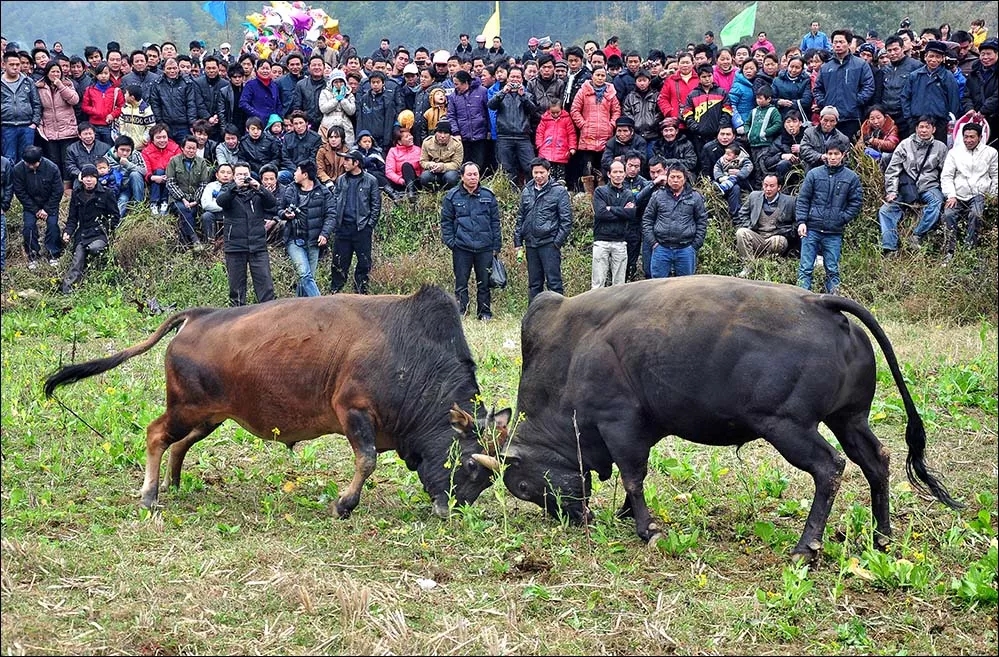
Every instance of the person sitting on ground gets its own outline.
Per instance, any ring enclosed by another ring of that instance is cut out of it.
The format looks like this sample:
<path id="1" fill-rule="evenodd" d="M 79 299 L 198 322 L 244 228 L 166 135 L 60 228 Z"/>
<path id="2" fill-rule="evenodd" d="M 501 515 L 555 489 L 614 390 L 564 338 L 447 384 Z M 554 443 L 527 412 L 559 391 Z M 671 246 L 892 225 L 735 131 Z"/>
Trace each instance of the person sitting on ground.
<path id="1" fill-rule="evenodd" d="M 223 141 L 216 145 L 215 158 L 216 166 L 223 164 L 233 165 L 239 161 L 239 144 L 240 140 L 239 129 L 234 124 L 226 124 L 223 129 Z"/>
<path id="2" fill-rule="evenodd" d="M 198 144 L 194 135 L 188 135 L 184 140 L 181 154 L 173 157 L 167 165 L 166 174 L 166 184 L 173 208 L 179 216 L 179 228 L 183 244 L 199 245 L 201 241 L 196 232 L 196 216 L 199 210 L 201 197 L 204 187 L 212 180 L 212 168 L 205 159 L 197 156 Z"/>
<path id="3" fill-rule="evenodd" d="M 164 215 L 168 212 L 169 194 L 166 188 L 166 169 L 171 159 L 181 153 L 181 147 L 169 137 L 169 126 L 164 123 L 159 123 L 150 128 L 150 137 L 148 142 L 141 152 L 146 170 L 145 176 L 150 185 L 149 192 L 149 201 L 151 213 L 155 215 Z"/>
<path id="4" fill-rule="evenodd" d="M 647 149 L 647 156 L 650 161 L 654 157 L 658 157 L 663 160 L 666 168 L 676 165 L 681 166 L 689 172 L 695 172 L 697 168 L 697 158 L 694 147 L 684 134 L 680 133 L 677 119 L 673 117 L 668 117 L 662 120 L 661 134 L 662 138 L 650 143 Z"/>
<path id="5" fill-rule="evenodd" d="M 616 158 L 623 156 L 632 150 L 641 153 L 646 153 L 648 149 L 646 141 L 635 133 L 635 121 L 629 116 L 619 116 L 615 122 L 615 135 L 607 140 L 601 156 L 601 170 L 606 175 L 609 170 L 610 163 Z"/>
<path id="6" fill-rule="evenodd" d="M 260 171 L 266 165 L 272 165 L 276 170 L 280 162 L 280 144 L 269 133 L 265 132 L 263 123 L 257 116 L 252 116 L 246 120 L 246 133 L 240 140 L 239 151 L 240 159 L 248 164 L 254 177 L 259 178 Z"/>
<path id="7" fill-rule="evenodd" d="M 362 167 L 365 173 L 369 173 L 373 176 L 381 189 L 387 189 L 388 183 L 385 172 L 386 165 L 383 151 L 377 145 L 371 133 L 366 130 L 359 130 L 357 134 L 356 143 L 356 149 L 362 156 Z"/>
<path id="8" fill-rule="evenodd" d="M 824 164 L 826 159 L 826 147 L 829 142 L 834 140 L 843 143 L 849 143 L 849 139 L 836 128 L 839 118 L 839 112 L 835 106 L 828 105 L 822 108 L 818 125 L 806 127 L 798 156 L 805 165 L 806 171 Z"/>
<path id="9" fill-rule="evenodd" d="M 335 187 L 336 181 L 346 170 L 344 158 L 348 150 L 346 142 L 346 134 L 344 128 L 339 125 L 333 125 L 328 129 L 320 132 L 323 137 L 323 142 L 316 155 L 317 175 L 319 182 L 331 190 Z"/>
<path id="10" fill-rule="evenodd" d="M 220 241 L 222 237 L 221 233 L 223 221 L 223 210 L 217 203 L 216 199 L 222 187 L 233 180 L 233 166 L 227 163 L 217 165 L 215 172 L 215 180 L 207 184 L 202 193 L 200 203 L 202 210 L 202 234 L 207 242 L 214 243 L 217 249 L 221 245 Z"/>
<path id="11" fill-rule="evenodd" d="M 899 143 L 899 133 L 892 118 L 886 113 L 880 105 L 873 105 L 868 109 L 866 118 L 861 127 L 861 139 L 864 145 L 864 153 L 879 163 L 882 170 L 886 169 L 893 153 Z"/>
<path id="12" fill-rule="evenodd" d="M 795 205 L 796 199 L 792 196 L 782 193 L 778 176 L 774 174 L 767 174 L 762 181 L 762 191 L 751 192 L 746 203 L 741 207 L 736 225 L 736 248 L 745 266 L 737 276 L 745 278 L 752 274 L 752 264 L 754 260 L 767 255 L 785 255 L 796 238 Z"/>
<path id="13" fill-rule="evenodd" d="M 713 174 L 716 188 L 725 196 L 728 206 L 730 220 L 734 222 L 739 212 L 741 204 L 741 190 L 751 191 L 750 181 L 753 171 L 753 164 L 751 158 L 741 147 L 738 143 L 734 142 L 726 147 L 723 155 L 715 164 Z"/>
<path id="14" fill-rule="evenodd" d="M 67 223 L 61 239 L 67 245 L 72 241 L 73 258 L 70 266 L 62 281 L 61 288 L 62 293 L 67 294 L 71 293 L 73 288 L 83 277 L 88 257 L 104 251 L 110 243 L 111 237 L 120 220 L 120 215 L 114 195 L 98 183 L 98 167 L 87 163 L 81 170 L 80 186 L 72 192 Z"/>
<path id="15" fill-rule="evenodd" d="M 922 240 L 938 222 L 943 204 L 943 196 L 940 184 L 940 178 L 948 152 L 945 144 L 933 138 L 937 123 L 933 116 L 923 116 L 917 120 L 915 133 L 903 140 L 895 150 L 885 173 L 885 201 L 877 213 L 881 229 L 883 254 L 890 257 L 897 252 L 899 245 L 897 227 L 902 215 L 901 203 L 910 204 L 916 202 L 925 203 L 921 219 L 913 230 L 909 243 L 912 248 L 919 249 Z M 909 177 L 914 188 L 910 197 L 904 186 L 903 177 Z"/>
<path id="16" fill-rule="evenodd" d="M 967 229 L 964 236 L 964 245 L 969 248 L 975 248 L 979 237 L 979 226 L 984 213 L 986 195 L 995 198 L 999 190 L 999 156 L 996 149 L 984 143 L 982 125 L 975 123 L 967 123 L 961 128 L 962 140 L 947 155 L 941 176 L 941 188 L 946 201 L 944 206 L 945 240 L 946 259 L 953 257 L 957 240 L 958 222 L 963 214 L 967 219 Z"/>
<path id="17" fill-rule="evenodd" d="M 449 189 L 458 184 L 461 179 L 459 170 L 464 161 L 464 152 L 461 140 L 453 136 L 450 123 L 444 119 L 437 122 L 433 135 L 425 139 L 421 148 L 421 158 L 420 163 L 422 170 L 419 182 L 421 187 L 425 189 Z"/>
<path id="18" fill-rule="evenodd" d="M 800 112 L 795 107 L 785 111 L 783 119 L 783 130 L 770 146 L 763 158 L 763 165 L 767 171 L 775 173 L 782 186 L 796 186 L 801 180 L 801 143 L 804 134 Z"/>
<path id="19" fill-rule="evenodd" d="M 398 128 L 393 139 L 393 145 L 388 152 L 385 165 L 385 174 L 391 186 L 391 191 L 396 192 L 392 197 L 399 201 L 403 196 L 410 201 L 415 201 L 418 180 L 423 171 L 421 164 L 421 147 L 415 144 L 411 130 L 403 128 Z"/>

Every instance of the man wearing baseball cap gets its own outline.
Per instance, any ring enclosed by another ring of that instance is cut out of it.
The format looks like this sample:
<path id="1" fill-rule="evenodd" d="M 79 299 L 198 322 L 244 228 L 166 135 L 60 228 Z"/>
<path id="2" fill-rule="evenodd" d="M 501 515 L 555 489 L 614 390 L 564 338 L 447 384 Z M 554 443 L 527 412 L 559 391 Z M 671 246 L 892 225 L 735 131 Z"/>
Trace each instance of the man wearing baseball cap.
<path id="1" fill-rule="evenodd" d="M 947 127 L 950 113 L 956 117 L 961 115 L 961 104 L 958 86 L 953 74 L 943 64 L 948 52 L 947 45 L 940 40 L 931 40 L 924 47 L 924 65 L 916 69 L 910 76 L 902 92 L 902 105 L 903 115 L 907 122 L 914 126 L 916 118 L 924 116 L 932 117 L 935 123 L 934 139 L 947 144 Z"/>
<path id="2" fill-rule="evenodd" d="M 376 178 L 363 170 L 363 155 L 355 148 L 344 155 L 345 172 L 337 180 L 334 191 L 335 206 L 334 211 L 334 232 L 332 252 L 331 294 L 341 292 L 346 284 L 348 272 L 355 254 L 357 258 L 353 279 L 355 293 L 367 294 L 371 263 L 372 235 L 380 215 L 381 205 L 381 193 Z"/>

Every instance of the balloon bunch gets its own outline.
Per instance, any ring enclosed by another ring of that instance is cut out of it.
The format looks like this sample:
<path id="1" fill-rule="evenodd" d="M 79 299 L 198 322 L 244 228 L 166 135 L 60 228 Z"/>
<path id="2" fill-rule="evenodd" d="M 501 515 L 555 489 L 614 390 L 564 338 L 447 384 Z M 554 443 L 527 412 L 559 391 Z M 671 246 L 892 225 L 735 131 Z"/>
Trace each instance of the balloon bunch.
<path id="1" fill-rule="evenodd" d="M 302 1 L 289 2 L 277 0 L 263 7 L 261 11 L 246 16 L 246 22 L 242 24 L 246 29 L 244 51 L 252 52 L 261 58 L 279 57 L 294 51 L 300 51 L 308 58 L 320 36 L 324 36 L 329 47 L 338 50 L 343 40 L 339 33 L 339 22 L 327 15 L 323 9 L 319 8 L 314 9 Z"/>

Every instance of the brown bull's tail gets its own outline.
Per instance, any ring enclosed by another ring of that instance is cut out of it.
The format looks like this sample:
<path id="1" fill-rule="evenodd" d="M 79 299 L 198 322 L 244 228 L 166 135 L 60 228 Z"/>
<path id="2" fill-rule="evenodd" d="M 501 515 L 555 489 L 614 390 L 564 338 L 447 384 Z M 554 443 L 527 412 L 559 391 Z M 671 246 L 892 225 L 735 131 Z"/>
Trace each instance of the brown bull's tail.
<path id="1" fill-rule="evenodd" d="M 953 499 L 934 472 L 929 469 L 925 460 L 926 436 L 923 422 L 916 408 L 899 367 L 895 353 L 887 336 L 873 315 L 865 307 L 854 301 L 840 296 L 822 295 L 813 298 L 821 305 L 832 310 L 846 312 L 856 317 L 871 331 L 883 352 L 894 380 L 900 392 L 907 415 L 907 421 L 905 438 L 908 448 L 906 463 L 907 478 L 914 487 L 921 489 L 928 487 L 931 493 L 941 502 L 951 508 L 957 509 L 964 508 L 963 504 Z"/>
<path id="2" fill-rule="evenodd" d="M 179 325 L 192 318 L 211 312 L 209 308 L 194 308 L 175 314 L 168 319 L 148 338 L 144 341 L 108 357 L 62 367 L 47 378 L 44 389 L 45 396 L 51 398 L 56 388 L 99 374 L 114 368 L 135 356 L 143 354 L 154 346 L 169 332 Z"/>

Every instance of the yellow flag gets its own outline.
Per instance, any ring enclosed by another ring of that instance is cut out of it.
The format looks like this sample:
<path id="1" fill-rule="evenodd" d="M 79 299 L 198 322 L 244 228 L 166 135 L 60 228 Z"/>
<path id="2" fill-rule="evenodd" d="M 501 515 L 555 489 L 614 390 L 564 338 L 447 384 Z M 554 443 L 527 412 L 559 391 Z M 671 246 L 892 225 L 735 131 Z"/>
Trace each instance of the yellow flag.
<path id="1" fill-rule="evenodd" d="M 499 1 L 496 0 L 495 5 L 495 9 L 493 13 L 487 21 L 481 33 L 485 36 L 487 46 L 492 47 L 492 41 L 494 37 L 500 36 L 500 22 Z"/>

